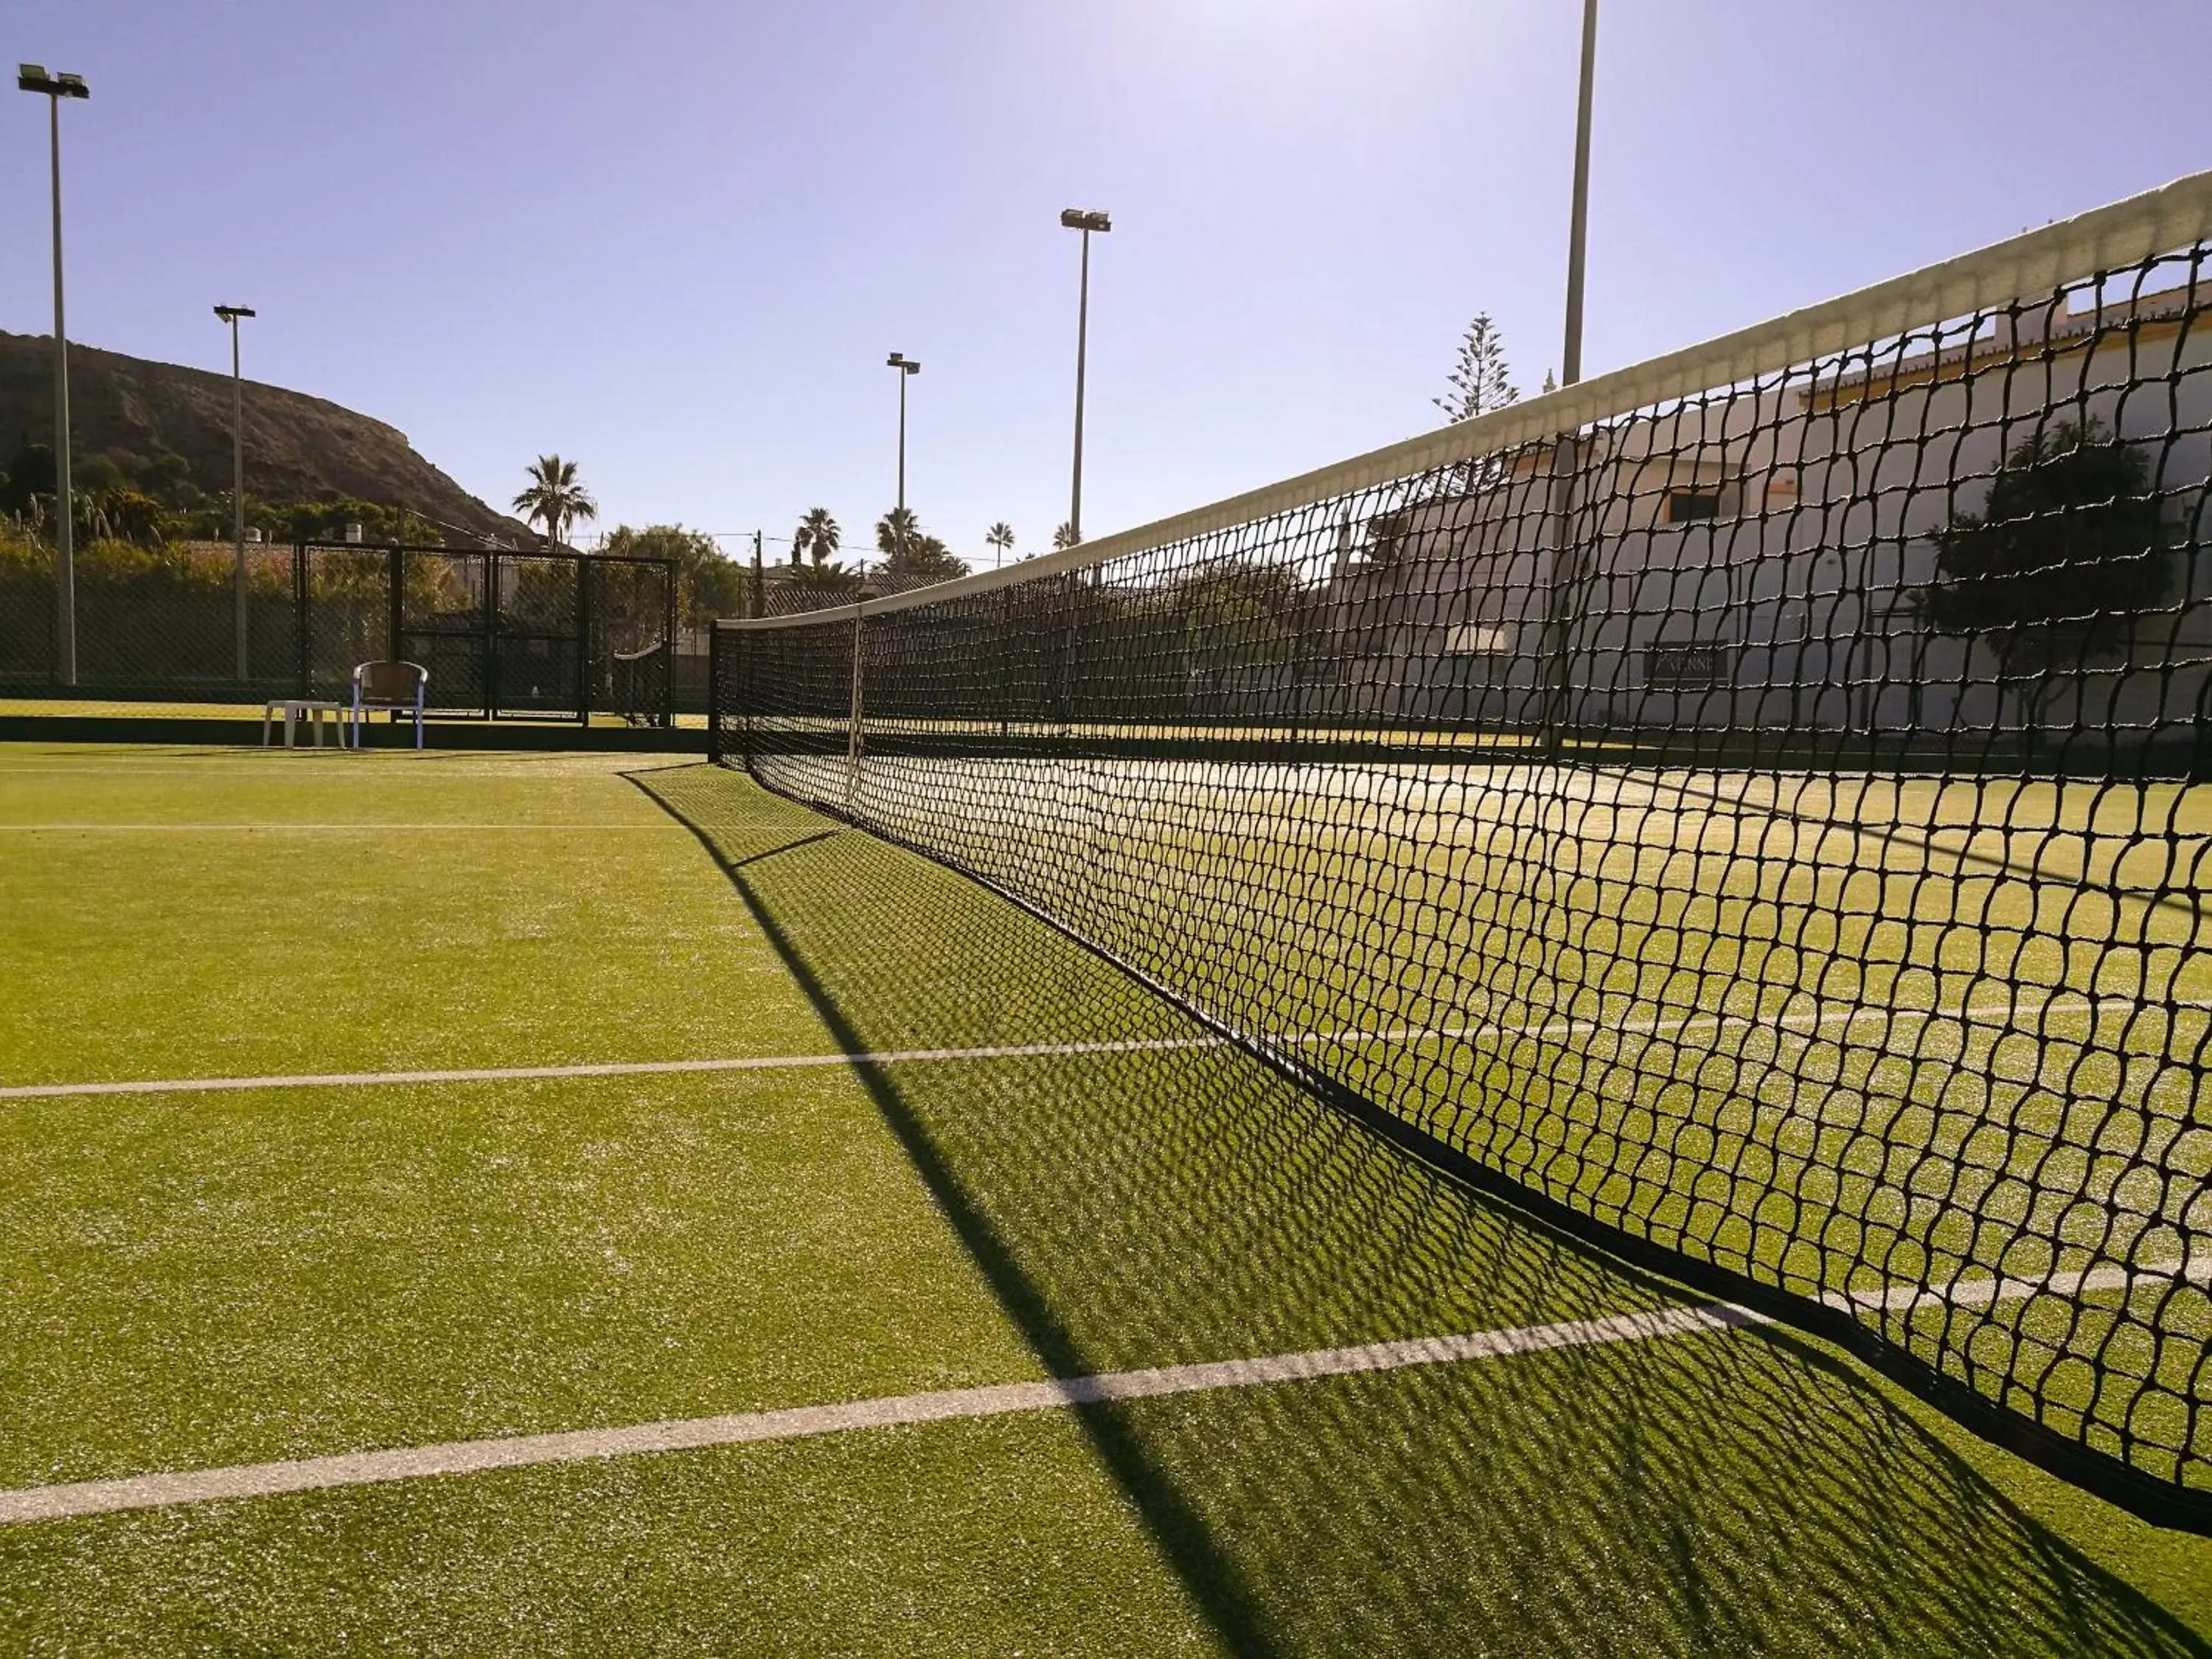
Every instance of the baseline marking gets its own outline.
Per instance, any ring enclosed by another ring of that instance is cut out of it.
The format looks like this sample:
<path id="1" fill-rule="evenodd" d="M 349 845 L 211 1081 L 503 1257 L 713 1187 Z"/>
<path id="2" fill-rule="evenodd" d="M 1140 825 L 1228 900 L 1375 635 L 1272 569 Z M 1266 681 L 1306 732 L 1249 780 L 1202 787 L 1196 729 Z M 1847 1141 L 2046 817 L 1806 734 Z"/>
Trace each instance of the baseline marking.
<path id="1" fill-rule="evenodd" d="M 485 1439 L 0 1491 L 0 1525 L 80 1517 L 120 1511 L 678 1450 L 786 1440 L 852 1431 L 1003 1415 L 1504 1357 L 1560 1348 L 1652 1340 L 1765 1322 L 1745 1310 L 1717 1304 L 1465 1335 L 1427 1337 L 1338 1348 L 608 1428 Z"/>

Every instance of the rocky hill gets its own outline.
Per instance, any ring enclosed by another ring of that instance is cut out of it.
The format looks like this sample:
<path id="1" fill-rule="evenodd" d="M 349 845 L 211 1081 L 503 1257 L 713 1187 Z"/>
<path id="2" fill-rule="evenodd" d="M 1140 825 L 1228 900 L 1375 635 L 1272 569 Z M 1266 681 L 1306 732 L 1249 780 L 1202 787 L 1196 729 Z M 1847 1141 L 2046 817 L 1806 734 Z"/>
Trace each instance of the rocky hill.
<path id="1" fill-rule="evenodd" d="M 403 432 L 324 399 L 249 380 L 245 393 L 246 481 L 247 497 L 280 505 L 346 496 L 408 511 L 443 528 L 456 544 L 489 538 L 518 547 L 537 544 L 535 532 L 474 497 L 413 449 Z M 182 458 L 193 483 L 210 495 L 228 494 L 232 463 L 232 389 L 227 375 L 70 343 L 70 353 L 72 453 L 81 457 L 117 451 L 149 458 L 166 451 Z M 52 441 L 52 337 L 0 333 L 0 451 L 13 453 L 20 441 Z"/>

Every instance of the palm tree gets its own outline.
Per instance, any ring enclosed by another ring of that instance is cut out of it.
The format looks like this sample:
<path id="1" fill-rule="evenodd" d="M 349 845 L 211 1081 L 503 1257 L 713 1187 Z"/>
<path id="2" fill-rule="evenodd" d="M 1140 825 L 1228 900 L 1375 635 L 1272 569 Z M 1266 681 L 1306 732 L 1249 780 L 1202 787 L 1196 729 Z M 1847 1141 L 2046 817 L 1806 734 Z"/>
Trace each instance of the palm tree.
<path id="1" fill-rule="evenodd" d="M 808 511 L 802 519 L 793 538 L 793 563 L 798 562 L 802 553 L 810 554 L 813 563 L 818 568 L 828 562 L 842 544 L 842 530 L 826 507 L 817 507 Z"/>
<path id="2" fill-rule="evenodd" d="M 1004 556 L 1014 547 L 1015 535 L 1010 526 L 1004 521 L 995 522 L 987 532 L 985 537 L 986 544 L 994 550 L 994 568 L 1003 562 Z"/>
<path id="3" fill-rule="evenodd" d="M 896 555 L 902 547 L 908 545 L 919 538 L 921 532 L 918 519 L 913 509 L 902 507 L 893 508 L 878 520 L 876 529 L 877 549 L 888 556 Z"/>
<path id="4" fill-rule="evenodd" d="M 1064 521 L 1053 532 L 1052 544 L 1055 550 L 1066 550 L 1077 544 L 1079 539 L 1069 522 Z"/>
<path id="5" fill-rule="evenodd" d="M 903 546 L 886 558 L 881 572 L 884 575 L 904 579 L 910 582 L 932 582 L 949 580 L 968 574 L 966 564 L 956 556 L 941 539 L 933 535 L 921 534 L 905 543 Z"/>
<path id="6" fill-rule="evenodd" d="M 577 521 L 597 520 L 596 502 L 579 482 L 576 463 L 562 460 L 556 453 L 541 456 L 526 470 L 531 483 L 513 501 L 513 509 L 523 514 L 526 521 L 544 524 L 548 548 L 560 546 L 568 526 Z"/>

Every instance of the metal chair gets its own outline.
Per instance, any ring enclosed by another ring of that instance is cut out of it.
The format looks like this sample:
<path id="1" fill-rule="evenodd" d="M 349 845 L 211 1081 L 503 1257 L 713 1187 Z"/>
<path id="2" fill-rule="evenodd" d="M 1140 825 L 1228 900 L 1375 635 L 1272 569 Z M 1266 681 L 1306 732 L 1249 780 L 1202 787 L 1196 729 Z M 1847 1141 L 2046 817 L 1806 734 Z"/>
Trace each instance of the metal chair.
<path id="1" fill-rule="evenodd" d="M 410 661 L 378 660 L 358 664 L 353 672 L 350 714 L 352 746 L 362 747 L 361 726 L 364 712 L 381 708 L 400 712 L 412 708 L 416 749 L 423 747 L 423 711 L 428 678 L 428 669 Z"/>

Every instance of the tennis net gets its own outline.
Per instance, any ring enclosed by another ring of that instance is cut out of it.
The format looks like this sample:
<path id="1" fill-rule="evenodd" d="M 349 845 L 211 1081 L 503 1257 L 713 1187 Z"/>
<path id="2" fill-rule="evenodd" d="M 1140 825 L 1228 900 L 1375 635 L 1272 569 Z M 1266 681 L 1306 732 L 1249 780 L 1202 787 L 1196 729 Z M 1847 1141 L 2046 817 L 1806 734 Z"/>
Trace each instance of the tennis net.
<path id="1" fill-rule="evenodd" d="M 712 641 L 714 752 L 773 789 L 963 871 L 1064 929 L 1379 1131 L 1557 1224 L 1843 1343 L 1988 1435 L 2160 1521 L 2212 1528 L 2212 967 L 2201 902 L 2212 841 L 2212 566 L 2203 556 L 2212 445 L 2212 173 L 1820 306 L 1161 523 L 987 574 L 803 616 L 723 622 Z"/>

